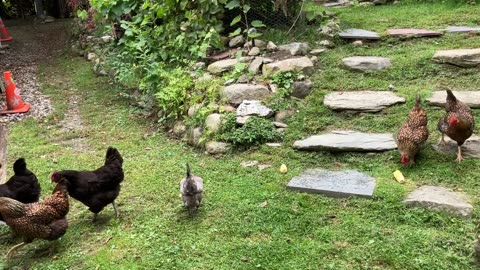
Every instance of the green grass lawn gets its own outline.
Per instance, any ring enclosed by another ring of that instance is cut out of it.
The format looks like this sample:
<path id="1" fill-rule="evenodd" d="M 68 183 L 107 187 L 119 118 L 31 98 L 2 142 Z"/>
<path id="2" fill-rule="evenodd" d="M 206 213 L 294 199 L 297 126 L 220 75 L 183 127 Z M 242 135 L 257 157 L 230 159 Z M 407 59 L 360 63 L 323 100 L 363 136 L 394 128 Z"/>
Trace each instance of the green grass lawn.
<path id="1" fill-rule="evenodd" d="M 180 142 L 169 139 L 157 130 L 156 125 L 140 117 L 120 94 L 121 90 L 93 74 L 90 64 L 81 59 L 66 56 L 51 64 L 43 66 L 40 73 L 43 91 L 51 96 L 56 112 L 44 121 L 30 119 L 10 126 L 9 149 L 9 165 L 18 157 L 25 157 L 30 168 L 40 179 L 44 194 L 49 194 L 53 188 L 48 176 L 56 169 L 93 169 L 102 164 L 107 146 L 112 145 L 118 148 L 124 157 L 125 180 L 118 201 L 121 218 L 115 219 L 111 205 L 104 209 L 97 224 L 90 223 L 91 214 L 84 205 L 72 200 L 69 216 L 70 229 L 56 244 L 56 253 L 51 256 L 42 254 L 52 243 L 38 240 L 19 250 L 14 260 L 0 260 L 0 267 L 18 269 L 350 269 L 476 269 L 472 246 L 479 230 L 479 211 L 477 207 L 471 219 L 461 219 L 440 213 L 403 207 L 402 201 L 408 192 L 420 185 L 439 185 L 454 189 L 461 188 L 477 206 L 480 181 L 479 160 L 468 159 L 457 165 L 455 157 L 439 155 L 430 148 L 440 138 L 435 125 L 443 113 L 441 109 L 425 106 L 429 117 L 430 138 L 414 167 L 401 167 L 399 153 L 394 151 L 377 154 L 341 154 L 297 152 L 289 147 L 294 140 L 319 132 L 336 129 L 352 129 L 371 132 L 396 132 L 413 105 L 416 94 L 427 97 L 441 85 L 457 89 L 477 89 L 480 82 L 477 69 L 464 69 L 434 64 L 430 59 L 436 49 L 480 48 L 480 35 L 447 34 L 440 38 L 406 40 L 388 39 L 361 47 L 343 43 L 320 57 L 320 63 L 313 75 L 316 90 L 304 102 L 295 116 L 290 118 L 285 147 L 278 149 L 263 147 L 215 159 Z M 336 9 L 342 27 L 364 28 L 382 33 L 389 27 L 421 27 L 440 29 L 449 25 L 474 25 L 480 23 L 480 7 L 443 4 L 398 5 Z M 356 169 L 377 178 L 377 185 L 373 199 L 334 199 L 321 196 L 287 191 L 285 187 L 288 181 L 308 168 L 316 167 L 331 169 Z M 351 115 L 331 112 L 322 105 L 324 95 L 335 90 L 386 90 L 391 83 L 406 100 L 406 104 L 395 106 L 377 114 Z M 179 182 L 184 175 L 187 160 L 195 174 L 202 176 L 205 182 L 205 200 L 198 214 L 191 218 L 183 208 L 179 194 Z M 364 74 L 347 71 L 340 67 L 341 58 L 355 55 L 388 56 L 394 65 L 385 71 Z M 68 109 L 68 96 L 78 95 L 83 129 L 75 131 L 61 131 L 61 123 Z M 239 163 L 248 160 L 256 160 L 274 167 L 261 171 L 256 168 L 241 168 Z M 0 235 L 0 255 L 20 241 Z M 392 172 L 399 168 L 409 180 L 407 184 L 401 185 L 393 179 Z M 290 168 L 286 175 L 277 170 L 283 162 Z M 302 35 L 306 40 L 315 41 L 315 35 Z M 0 227 L 0 233 L 8 233 L 7 227 Z"/>

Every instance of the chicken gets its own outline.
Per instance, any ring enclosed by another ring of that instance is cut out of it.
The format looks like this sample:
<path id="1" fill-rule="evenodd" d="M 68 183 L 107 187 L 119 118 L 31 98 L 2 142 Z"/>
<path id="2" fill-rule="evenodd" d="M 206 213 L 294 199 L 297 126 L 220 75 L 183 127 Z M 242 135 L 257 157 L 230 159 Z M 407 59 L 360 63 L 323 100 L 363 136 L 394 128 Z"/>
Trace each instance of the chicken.
<path id="1" fill-rule="evenodd" d="M 451 90 L 447 90 L 446 106 L 445 107 L 447 112 L 446 116 L 441 119 L 438 123 L 438 128 L 442 135 L 441 144 L 445 146 L 445 142 L 444 138 L 445 134 L 453 140 L 457 142 L 458 147 L 457 158 L 456 160 L 459 162 L 463 159 L 461 151 L 461 147 L 468 138 L 472 135 L 474 127 L 474 118 L 471 109 L 465 104 L 457 99 L 454 95 Z"/>
<path id="2" fill-rule="evenodd" d="M 16 250 L 25 245 L 32 242 L 36 238 L 47 240 L 56 240 L 65 234 L 68 227 L 66 216 L 69 210 L 68 194 L 65 181 L 59 180 L 51 195 L 47 196 L 42 203 L 38 202 L 26 204 L 7 197 L 0 197 L 0 213 L 4 218 L 6 223 L 13 231 L 17 235 L 23 237 L 23 242 L 15 246 L 8 251 L 7 257 L 12 257 Z"/>
<path id="3" fill-rule="evenodd" d="M 124 173 L 122 167 L 123 163 L 123 159 L 117 149 L 112 147 L 109 147 L 106 153 L 106 158 L 103 166 L 93 171 L 85 171 L 65 170 L 53 173 L 51 176 L 52 181 L 57 182 L 64 178 L 66 179 L 68 191 L 71 197 L 79 201 L 88 206 L 90 211 L 94 213 L 92 222 L 96 221 L 98 213 L 102 211 L 105 206 L 112 204 L 117 218 L 119 214 L 115 201 L 120 191 L 120 184 L 124 178 Z"/>
<path id="4" fill-rule="evenodd" d="M 199 208 L 202 199 L 203 193 L 203 179 L 200 177 L 192 175 L 190 169 L 188 162 L 185 168 L 187 168 L 186 177 L 181 180 L 180 187 L 180 191 L 184 205 L 189 211 L 191 213 Z"/>
<path id="5" fill-rule="evenodd" d="M 408 117 L 406 121 L 400 129 L 397 138 L 396 137 L 398 149 L 401 155 L 401 163 L 413 165 L 415 162 L 415 157 L 419 151 L 421 147 L 426 141 L 428 138 L 429 134 L 427 126 L 428 121 L 427 116 L 421 105 L 421 100 L 420 96 L 417 96 L 415 105 L 409 113 Z"/>

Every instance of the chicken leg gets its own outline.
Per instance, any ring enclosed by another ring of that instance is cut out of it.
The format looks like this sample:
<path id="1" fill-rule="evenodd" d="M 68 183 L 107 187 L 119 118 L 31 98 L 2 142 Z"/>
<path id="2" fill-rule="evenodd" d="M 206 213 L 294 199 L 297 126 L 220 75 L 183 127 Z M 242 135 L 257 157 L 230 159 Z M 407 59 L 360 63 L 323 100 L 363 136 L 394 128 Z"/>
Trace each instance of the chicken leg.
<path id="1" fill-rule="evenodd" d="M 461 148 L 461 146 L 458 146 L 457 158 L 456 161 L 458 162 L 460 162 L 465 159 L 462 157 Z"/>
<path id="2" fill-rule="evenodd" d="M 23 243 L 18 244 L 13 247 L 7 252 L 6 257 L 9 258 L 13 257 L 14 253 L 15 255 L 16 250 L 27 244 L 26 242 L 21 242 Z"/>
<path id="3" fill-rule="evenodd" d="M 444 133 L 442 133 L 442 135 L 441 140 L 439 144 L 443 146 L 447 145 L 446 144 L 444 137 Z"/>
<path id="4" fill-rule="evenodd" d="M 94 213 L 92 218 L 91 222 L 94 223 L 97 221 L 97 217 L 98 213 Z"/>
<path id="5" fill-rule="evenodd" d="M 120 217 L 119 216 L 119 214 L 115 201 L 112 202 L 112 206 L 113 206 L 116 218 Z"/>

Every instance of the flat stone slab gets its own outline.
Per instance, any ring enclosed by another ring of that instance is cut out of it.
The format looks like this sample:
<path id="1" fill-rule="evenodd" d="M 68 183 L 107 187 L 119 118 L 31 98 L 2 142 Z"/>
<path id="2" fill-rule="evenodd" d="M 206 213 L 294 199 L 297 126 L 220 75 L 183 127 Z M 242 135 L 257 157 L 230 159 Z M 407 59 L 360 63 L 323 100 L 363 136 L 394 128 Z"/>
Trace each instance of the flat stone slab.
<path id="1" fill-rule="evenodd" d="M 271 95 L 272 94 L 269 89 L 265 86 L 260 84 L 234 84 L 224 87 L 221 91 L 221 96 L 226 99 L 229 103 L 236 104 L 236 105 L 241 103 L 245 100 L 261 100 Z"/>
<path id="2" fill-rule="evenodd" d="M 351 5 L 351 2 L 348 0 L 338 0 L 338 1 L 323 3 L 323 6 L 326 7 L 342 7 L 346 6 Z"/>
<path id="3" fill-rule="evenodd" d="M 465 158 L 480 158 L 480 137 L 476 136 L 477 135 L 472 135 L 462 146 L 462 156 Z M 437 144 L 431 145 L 437 152 L 448 155 L 456 156 L 458 150 L 456 142 L 452 140 L 447 136 L 445 136 L 446 145 L 441 145 Z"/>
<path id="4" fill-rule="evenodd" d="M 432 58 L 433 61 L 439 63 L 450 64 L 462 67 L 476 67 L 480 65 L 480 47 L 475 49 L 465 49 L 443 50 L 437 51 Z"/>
<path id="5" fill-rule="evenodd" d="M 376 70 L 382 70 L 387 68 L 391 66 L 391 62 L 389 58 L 380 57 L 372 56 L 355 56 L 351 57 L 343 58 L 342 61 L 346 68 L 351 70 L 358 71 L 363 71 L 361 72 Z"/>
<path id="6" fill-rule="evenodd" d="M 298 150 L 313 151 L 347 152 L 371 152 L 386 151 L 398 148 L 397 147 L 392 134 L 379 134 L 365 133 L 353 131 L 333 131 L 333 132 L 325 134 L 311 136 L 303 140 L 294 141 L 293 148 Z"/>
<path id="7" fill-rule="evenodd" d="M 469 107 L 474 108 L 480 108 L 480 91 L 452 91 L 457 98 L 459 100 L 468 105 Z M 441 107 L 445 107 L 446 101 L 446 95 L 447 97 L 446 91 L 435 91 L 432 96 L 432 97 L 426 99 L 426 101 L 429 105 Z"/>
<path id="8" fill-rule="evenodd" d="M 353 28 L 351 29 L 347 29 L 343 30 L 337 34 L 342 38 L 347 39 L 354 39 L 373 40 L 379 40 L 380 38 L 379 34 L 373 31 L 366 30 L 362 29 L 357 29 Z"/>
<path id="9" fill-rule="evenodd" d="M 331 197 L 341 198 L 355 196 L 370 198 L 372 197 L 376 183 L 375 179 L 367 175 L 354 170 L 342 171 L 329 171 L 321 169 L 311 169 L 307 170 L 299 176 L 293 178 L 287 185 L 287 189 L 295 190 L 310 193 L 322 194 Z"/>
<path id="10" fill-rule="evenodd" d="M 475 27 L 469 26 L 450 26 L 446 28 L 445 31 L 449 33 L 462 33 L 479 32 L 480 30 L 480 26 Z"/>
<path id="11" fill-rule="evenodd" d="M 353 91 L 349 92 L 334 92 L 329 94 L 325 96 L 324 101 L 324 105 L 332 110 L 341 111 L 345 110 L 349 111 L 366 112 L 378 112 L 384 109 L 389 106 L 400 103 L 405 103 L 405 99 L 396 95 L 392 92 L 386 91 Z"/>
<path id="12" fill-rule="evenodd" d="M 262 71 L 263 75 L 267 76 L 277 72 L 280 71 L 284 71 L 284 72 L 296 70 L 294 71 L 306 71 L 312 69 L 313 69 L 314 65 L 312 61 L 307 57 L 299 57 L 297 58 L 293 58 L 287 59 L 272 63 L 266 64 L 263 65 Z"/>
<path id="13" fill-rule="evenodd" d="M 443 33 L 426 29 L 405 28 L 403 29 L 387 29 L 387 33 L 389 36 L 406 37 L 437 37 L 443 35 L 441 34 Z"/>
<path id="14" fill-rule="evenodd" d="M 470 217 L 473 211 L 473 206 L 468 203 L 468 199 L 464 194 L 452 191 L 442 187 L 432 186 L 423 186 L 418 188 L 409 194 L 407 198 L 403 201 L 406 206 L 419 207 L 430 209 L 436 211 L 445 211 L 451 214 L 462 217 Z"/>
<path id="15" fill-rule="evenodd" d="M 239 106 L 237 109 L 236 113 L 237 117 L 255 116 L 267 117 L 272 116 L 274 112 L 269 108 L 261 103 L 261 101 L 257 100 L 243 100 L 243 101 Z"/>

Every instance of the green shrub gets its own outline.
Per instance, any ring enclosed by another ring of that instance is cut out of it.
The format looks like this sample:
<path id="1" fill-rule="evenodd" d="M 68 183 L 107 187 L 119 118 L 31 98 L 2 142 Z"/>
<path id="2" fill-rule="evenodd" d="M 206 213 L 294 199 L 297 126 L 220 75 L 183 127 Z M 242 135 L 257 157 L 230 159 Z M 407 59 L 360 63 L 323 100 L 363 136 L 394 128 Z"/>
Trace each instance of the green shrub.
<path id="1" fill-rule="evenodd" d="M 272 122 L 263 118 L 254 116 L 250 117 L 242 127 L 237 128 L 236 119 L 236 114 L 232 113 L 228 113 L 223 116 L 224 121 L 222 125 L 221 135 L 219 136 L 221 140 L 237 145 L 257 145 L 269 142 L 281 140 L 284 136 L 279 132 L 278 132 Z"/>

